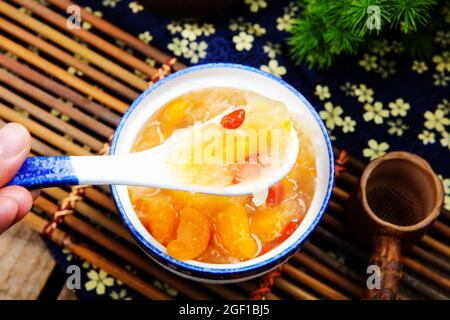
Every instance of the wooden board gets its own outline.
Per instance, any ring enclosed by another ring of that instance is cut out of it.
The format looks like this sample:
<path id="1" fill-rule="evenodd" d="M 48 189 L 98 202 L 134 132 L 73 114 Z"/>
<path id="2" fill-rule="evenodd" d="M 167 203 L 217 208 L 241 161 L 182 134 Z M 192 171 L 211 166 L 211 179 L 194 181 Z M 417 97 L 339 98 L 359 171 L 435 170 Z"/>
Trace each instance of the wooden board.
<path id="1" fill-rule="evenodd" d="M 19 223 L 0 236 L 0 299 L 37 299 L 55 266 L 55 262 L 48 251 L 40 236 L 29 227 L 23 223 Z"/>

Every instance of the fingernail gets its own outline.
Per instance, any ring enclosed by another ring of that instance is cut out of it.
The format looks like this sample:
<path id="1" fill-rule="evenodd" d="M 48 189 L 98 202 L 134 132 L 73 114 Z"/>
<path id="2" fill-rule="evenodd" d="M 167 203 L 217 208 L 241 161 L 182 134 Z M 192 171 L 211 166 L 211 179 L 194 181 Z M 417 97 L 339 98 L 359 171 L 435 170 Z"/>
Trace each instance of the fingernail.
<path id="1" fill-rule="evenodd" d="M 39 196 L 40 196 L 41 192 L 41 190 L 31 190 L 30 192 L 32 197 L 34 200 Z"/>
<path id="2" fill-rule="evenodd" d="M 21 125 L 14 123 L 10 123 L 3 127 L 0 131 L 0 157 L 5 158 L 12 158 L 29 148 L 29 134 L 27 130 Z"/>

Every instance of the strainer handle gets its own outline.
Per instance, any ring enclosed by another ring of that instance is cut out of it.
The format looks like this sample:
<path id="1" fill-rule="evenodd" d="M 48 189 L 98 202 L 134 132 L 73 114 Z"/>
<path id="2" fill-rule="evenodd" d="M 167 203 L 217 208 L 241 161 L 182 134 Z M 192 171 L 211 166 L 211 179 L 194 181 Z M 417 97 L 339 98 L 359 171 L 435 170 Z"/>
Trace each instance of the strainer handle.
<path id="1" fill-rule="evenodd" d="M 367 299 L 376 300 L 396 300 L 402 271 L 401 256 L 401 241 L 397 238 L 389 236 L 375 236 L 373 239 L 373 249 L 371 257 L 369 261 L 369 265 L 379 267 L 376 268 L 379 272 L 377 276 L 379 276 L 379 286 L 369 289 L 366 295 Z"/>

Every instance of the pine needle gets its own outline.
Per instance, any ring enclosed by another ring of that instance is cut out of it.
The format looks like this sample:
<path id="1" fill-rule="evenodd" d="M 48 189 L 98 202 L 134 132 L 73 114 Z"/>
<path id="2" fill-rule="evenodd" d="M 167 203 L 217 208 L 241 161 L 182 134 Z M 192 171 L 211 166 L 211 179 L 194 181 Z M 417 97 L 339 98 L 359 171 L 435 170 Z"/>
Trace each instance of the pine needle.
<path id="1" fill-rule="evenodd" d="M 291 53 L 297 63 L 306 62 L 310 67 L 329 68 L 338 56 L 356 54 L 364 48 L 370 47 L 372 41 L 393 33 L 397 36 L 402 36 L 409 54 L 414 55 L 430 54 L 433 47 L 432 34 L 433 26 L 438 23 L 431 19 L 431 15 L 438 5 L 443 6 L 449 0 L 314 0 L 298 1 L 303 10 L 296 20 L 291 31 L 291 35 L 288 41 L 291 47 Z M 373 13 L 370 9 L 376 10 L 379 15 L 378 20 L 380 28 L 369 28 L 368 19 Z M 419 35 L 420 31 L 420 43 L 414 43 L 414 35 Z M 426 37 L 431 37 L 431 39 L 425 40 Z"/>

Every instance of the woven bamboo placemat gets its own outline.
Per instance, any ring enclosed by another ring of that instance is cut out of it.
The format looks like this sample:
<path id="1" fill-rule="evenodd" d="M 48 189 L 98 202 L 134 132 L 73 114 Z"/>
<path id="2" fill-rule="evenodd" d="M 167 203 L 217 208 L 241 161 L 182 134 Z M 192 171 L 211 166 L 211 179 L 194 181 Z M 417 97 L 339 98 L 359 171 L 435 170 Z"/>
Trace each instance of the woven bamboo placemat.
<path id="1" fill-rule="evenodd" d="M 81 8 L 83 20 L 93 26 L 90 30 L 66 28 L 66 7 L 75 4 L 67 0 L 48 0 L 49 6 L 30 0 L 0 1 L 0 126 L 13 121 L 25 125 L 33 135 L 32 153 L 36 155 L 84 155 L 103 154 L 108 151 L 108 144 L 121 115 L 138 95 L 150 85 L 172 72 L 186 67 L 175 59 L 87 11 Z M 171 299 L 167 293 L 123 267 L 120 261 L 125 261 L 154 278 L 178 290 L 182 296 L 194 299 L 324 299 L 350 299 L 363 297 L 365 288 L 365 268 L 368 258 L 368 249 L 354 242 L 347 228 L 345 210 L 349 195 L 365 165 L 342 150 L 335 148 L 337 178 L 330 203 L 321 223 L 299 253 L 277 270 L 259 279 L 231 285 L 207 285 L 185 280 L 162 269 L 140 252 L 120 222 L 115 206 L 106 187 L 47 188 L 36 201 L 35 206 L 25 221 L 39 233 L 100 268 L 150 299 Z M 450 295 L 450 213 L 444 210 L 427 235 L 416 246 L 404 253 L 403 261 L 404 267 L 399 298 L 449 299 Z M 156 64 L 148 63 L 150 57 Z"/>

